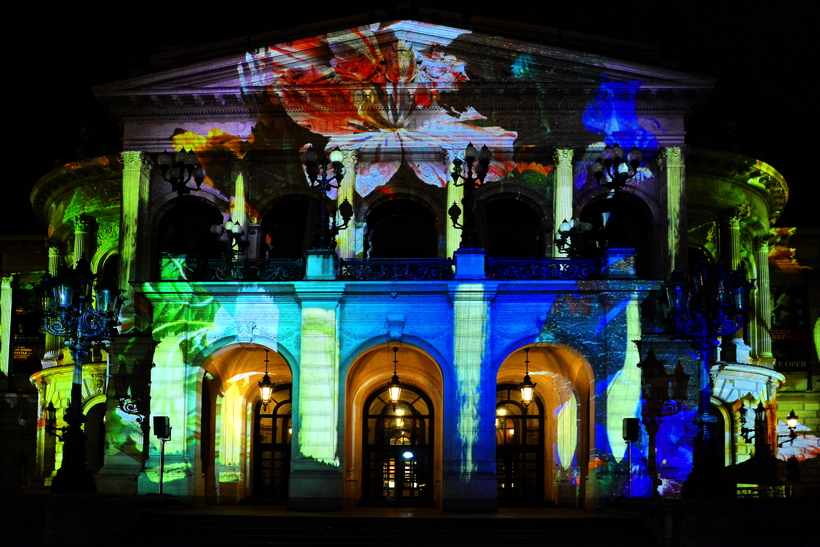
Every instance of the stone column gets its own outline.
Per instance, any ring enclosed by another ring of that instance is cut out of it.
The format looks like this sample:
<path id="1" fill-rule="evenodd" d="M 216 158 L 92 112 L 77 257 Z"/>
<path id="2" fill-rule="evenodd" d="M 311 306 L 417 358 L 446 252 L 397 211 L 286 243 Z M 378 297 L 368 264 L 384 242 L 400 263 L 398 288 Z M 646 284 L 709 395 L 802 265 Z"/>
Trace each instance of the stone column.
<path id="1" fill-rule="evenodd" d="M 661 150 L 657 160 L 661 170 L 661 179 L 664 183 L 661 190 L 661 201 L 662 209 L 667 211 L 666 231 L 667 235 L 666 241 L 661 242 L 664 269 L 662 273 L 664 278 L 668 276 L 674 268 L 686 269 L 688 266 L 685 236 L 687 229 L 685 194 L 685 166 L 683 156 L 683 150 L 679 147 L 668 147 Z"/>
<path id="2" fill-rule="evenodd" d="M 120 313 L 120 336 L 114 338 L 108 346 L 108 389 L 106 405 L 106 422 L 123 424 L 118 428 L 107 431 L 104 465 L 97 476 L 97 485 L 99 493 L 130 495 L 136 494 L 140 488 L 142 493 L 156 493 L 156 484 L 140 484 L 137 479 L 143 466 L 148 448 L 145 436 L 150 418 L 146 409 L 142 426 L 137 422 L 137 415 L 127 413 L 120 408 L 120 397 L 126 397 L 128 387 L 149 381 L 135 364 L 146 359 L 145 354 L 152 355 L 155 343 L 148 328 L 151 317 L 139 315 L 138 310 L 150 310 L 150 306 L 134 303 L 143 297 L 132 289 L 131 282 L 143 280 L 150 268 L 147 252 L 138 257 L 138 251 L 145 251 L 137 237 L 145 237 L 150 230 L 138 230 L 139 223 L 146 223 L 150 183 L 149 179 L 151 160 L 140 151 L 126 151 L 121 154 L 122 166 L 122 202 L 119 232 L 119 269 L 117 283 L 119 288 L 124 290 L 125 301 Z M 158 373 L 156 388 L 152 391 L 160 391 L 162 383 Z M 143 400 L 140 404 L 147 406 L 147 389 Z M 152 360 L 148 357 L 148 370 Z"/>
<path id="3" fill-rule="evenodd" d="M 293 427 L 294 432 L 292 448 L 288 506 L 290 510 L 340 510 L 342 502 L 342 472 L 340 464 L 339 409 L 339 310 L 344 284 L 330 281 L 312 284 L 296 293 L 301 305 L 301 349 L 297 390 L 295 396 Z"/>
<path id="4" fill-rule="evenodd" d="M 93 241 L 91 237 L 91 232 L 93 228 L 94 220 L 83 215 L 72 218 L 72 223 L 74 227 L 74 266 L 83 258 L 90 263 L 94 253 L 93 245 Z"/>
<path id="5" fill-rule="evenodd" d="M 142 260 L 137 260 L 137 254 L 139 249 L 138 234 L 139 222 L 148 222 L 147 213 L 150 186 L 149 179 L 151 160 L 140 151 L 126 151 L 121 154 L 123 166 L 122 204 L 120 238 L 119 242 L 120 260 L 118 286 L 125 291 L 126 302 L 121 312 L 121 319 L 125 327 L 120 329 L 121 333 L 135 327 L 141 329 L 147 327 L 151 318 L 141 318 L 135 314 L 134 295 L 130 285 L 130 281 L 140 281 L 146 277 L 151 265 L 147 263 L 147 248 Z M 148 233 L 149 229 L 141 232 Z"/>
<path id="6" fill-rule="evenodd" d="M 497 510 L 497 482 L 495 462 L 495 389 L 482 389 L 482 386 L 496 386 L 495 368 L 486 363 L 489 357 L 486 353 L 490 316 L 489 302 L 495 295 L 495 284 L 466 282 L 458 285 L 450 293 L 454 314 L 453 364 L 455 376 L 453 384 L 445 387 L 445 415 L 449 415 L 453 433 L 444 440 L 443 460 L 442 508 L 450 512 L 493 512 Z"/>
<path id="7" fill-rule="evenodd" d="M 720 257 L 729 269 L 734 270 L 739 268 L 741 257 L 740 224 L 739 216 L 737 211 L 720 219 L 720 229 L 721 233 L 720 240 Z M 725 362 L 748 363 L 751 347 L 744 342 L 744 334 L 746 327 L 740 329 L 730 337 L 722 339 L 720 350 L 720 360 Z"/>
<path id="8" fill-rule="evenodd" d="M 337 206 L 336 221 L 339 225 L 343 222 L 341 216 L 338 212 L 338 207 L 347 199 L 353 206 L 356 181 L 356 174 L 358 155 L 358 150 L 343 150 L 343 163 L 345 171 L 345 175 L 338 189 L 336 202 Z M 337 239 L 337 249 L 339 257 L 345 259 L 351 259 L 355 258 L 362 253 L 362 242 L 358 241 L 356 236 L 361 230 L 357 230 L 357 225 L 354 208 L 354 218 L 351 220 L 348 228 L 339 232 Z"/>
<path id="9" fill-rule="evenodd" d="M 12 288 L 13 274 L 0 278 L 0 375 L 9 378 L 11 359 L 11 329 L 12 303 Z"/>
<path id="10" fill-rule="evenodd" d="M 557 256 L 557 251 L 554 247 L 555 234 L 561 223 L 565 220 L 569 220 L 574 216 L 573 205 L 573 149 L 555 149 L 554 157 L 556 172 L 553 205 L 553 225 L 552 232 L 546 235 L 548 246 L 552 256 Z"/>
<path id="11" fill-rule="evenodd" d="M 750 327 L 752 334 L 756 336 L 752 339 L 757 364 L 764 366 L 774 366 L 775 359 L 772 353 L 771 333 L 770 335 L 772 313 L 770 289 L 768 256 L 769 250 L 769 238 L 764 236 L 755 237 L 757 276 L 756 287 L 754 293 L 754 302 L 753 321 Z"/>
<path id="12" fill-rule="evenodd" d="M 59 365 L 63 358 L 61 338 L 49 333 L 45 333 L 45 342 L 44 355 L 41 363 L 43 368 L 48 368 Z M 63 263 L 58 246 L 49 246 L 48 251 L 48 273 L 55 276 L 59 267 Z"/>
<path id="13" fill-rule="evenodd" d="M 446 245 L 446 256 L 451 258 L 455 257 L 455 252 L 459 249 L 461 238 L 461 230 L 454 227 L 449 217 L 445 219 L 446 227 L 445 237 Z M 455 186 L 451 177 L 448 181 L 447 192 L 446 211 L 455 203 L 462 208 L 463 190 L 463 186 Z M 447 171 L 449 175 L 449 168 L 453 160 L 457 157 L 458 152 L 455 148 L 445 149 L 446 155 L 445 160 L 447 164 Z"/>

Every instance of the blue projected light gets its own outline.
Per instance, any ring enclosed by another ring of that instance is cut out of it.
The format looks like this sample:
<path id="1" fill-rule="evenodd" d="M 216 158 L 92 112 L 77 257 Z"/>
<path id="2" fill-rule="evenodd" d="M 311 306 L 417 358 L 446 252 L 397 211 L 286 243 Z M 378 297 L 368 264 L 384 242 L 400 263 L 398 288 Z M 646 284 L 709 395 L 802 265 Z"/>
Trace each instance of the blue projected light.
<path id="1" fill-rule="evenodd" d="M 405 451 L 402 455 L 404 459 L 409 460 L 414 458 L 414 454 L 413 453 L 409 451 Z"/>

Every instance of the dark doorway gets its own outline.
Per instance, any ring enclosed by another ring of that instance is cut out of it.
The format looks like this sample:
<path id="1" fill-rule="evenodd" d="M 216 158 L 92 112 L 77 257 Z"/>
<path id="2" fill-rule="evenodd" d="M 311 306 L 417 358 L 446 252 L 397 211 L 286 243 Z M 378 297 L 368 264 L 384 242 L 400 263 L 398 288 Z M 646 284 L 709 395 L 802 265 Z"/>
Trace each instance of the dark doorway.
<path id="1" fill-rule="evenodd" d="M 597 237 L 601 249 L 610 248 L 628 248 L 636 250 L 635 267 L 639 278 L 653 278 L 652 241 L 652 228 L 647 211 L 636 202 L 635 198 L 628 197 L 617 192 L 611 196 L 591 202 L 581 211 L 580 220 L 592 224 L 593 230 Z"/>
<path id="2" fill-rule="evenodd" d="M 541 404 L 537 396 L 527 408 L 521 403 L 521 393 L 517 384 L 506 384 L 497 386 L 496 424 L 498 500 L 503 501 L 544 500 L 544 463 L 543 440 L 544 433 Z"/>
<path id="3" fill-rule="evenodd" d="M 428 397 L 421 391 L 405 385 L 402 390 L 401 400 L 395 406 L 389 401 L 386 387 L 380 389 L 369 397 L 365 405 L 365 434 L 363 456 L 363 500 L 387 502 L 398 504 L 412 504 L 416 502 L 431 502 L 433 495 L 433 455 L 432 406 Z"/>
<path id="4" fill-rule="evenodd" d="M 290 467 L 292 427 L 291 417 L 292 405 L 290 384 L 275 387 L 271 402 L 264 408 L 260 401 L 257 405 L 255 415 L 255 437 L 253 466 L 254 472 L 254 497 L 282 499 L 287 498 Z"/>
<path id="5" fill-rule="evenodd" d="M 105 404 L 100 403 L 95 405 L 89 409 L 86 415 L 86 420 L 84 428 L 86 435 L 86 444 L 87 464 L 89 471 L 93 474 L 97 474 L 104 464 L 105 430 Z"/>
<path id="6" fill-rule="evenodd" d="M 192 196 L 185 196 L 176 200 L 176 204 L 163 215 L 158 227 L 158 250 L 163 253 L 180 256 L 184 255 L 190 259 L 218 259 L 222 256 L 221 249 L 216 235 L 211 232 L 211 226 L 223 223 L 223 217 L 218 208 L 209 202 Z"/>
<path id="7" fill-rule="evenodd" d="M 500 198 L 486 201 L 483 207 L 483 215 L 484 221 L 481 225 L 482 239 L 485 243 L 488 256 L 497 257 L 526 257 L 533 258 L 544 257 L 545 251 L 542 224 L 539 215 L 528 205 L 522 201 L 511 198 Z"/>
<path id="8" fill-rule="evenodd" d="M 277 201 L 266 213 L 262 221 L 262 228 L 264 236 L 261 243 L 262 247 L 259 256 L 274 259 L 300 259 L 305 252 L 313 246 L 319 220 L 319 205 L 317 200 L 302 196 L 291 196 Z"/>
<path id="9" fill-rule="evenodd" d="M 423 205 L 409 199 L 396 198 L 377 205 L 367 216 L 367 233 L 368 257 L 373 258 L 434 258 L 438 257 L 439 238 L 435 215 Z"/>

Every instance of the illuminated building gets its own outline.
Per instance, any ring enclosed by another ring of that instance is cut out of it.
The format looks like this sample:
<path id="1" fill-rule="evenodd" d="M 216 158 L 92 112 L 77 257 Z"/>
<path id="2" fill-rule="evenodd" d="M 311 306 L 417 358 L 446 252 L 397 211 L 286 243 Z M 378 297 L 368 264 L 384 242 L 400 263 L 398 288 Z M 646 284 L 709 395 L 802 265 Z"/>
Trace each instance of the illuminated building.
<path id="1" fill-rule="evenodd" d="M 86 257 L 95 271 L 114 274 L 128 295 L 119 336 L 85 368 L 84 408 L 102 451 L 91 463 L 100 493 L 150 493 L 158 489 L 160 442 L 150 431 L 153 416 L 169 416 L 173 435 L 165 445 L 164 492 L 225 502 L 251 497 L 281 498 L 293 509 L 335 509 L 360 503 L 430 503 L 452 511 L 491 511 L 502 503 L 522 501 L 588 505 L 624 494 L 627 477 L 623 419 L 641 416 L 641 373 L 635 340 L 640 339 L 670 366 L 679 362 L 695 378 L 698 369 L 687 345 L 664 336 L 657 290 L 673 269 L 700 258 L 740 266 L 758 283 L 748 326 L 722 345 L 714 376 L 714 409 L 725 438 L 725 464 L 745 458 L 736 409 L 773 403 L 784 376 L 775 371 L 768 322 L 768 233 L 787 199 L 787 185 L 775 168 L 744 156 L 698 149 L 686 152 L 684 116 L 715 84 L 704 77 L 437 24 L 398 21 L 327 33 L 274 35 L 250 50 L 165 57 L 165 71 L 96 88 L 95 95 L 123 125 L 124 153 L 79 161 L 51 171 L 35 186 L 31 199 L 49 233 L 49 269 Z M 465 248 L 447 213 L 465 190 L 451 182 L 449 167 L 470 142 L 493 150 L 485 185 L 475 190 L 478 248 Z M 666 418 L 656 434 L 658 468 L 664 495 L 673 498 L 691 468 L 691 426 L 698 395 L 693 381 L 684 410 Z M 310 146 L 321 155 L 338 147 L 345 176 L 327 193 L 335 249 L 314 250 L 322 195 L 309 185 L 304 156 Z M 51 336 L 45 338 L 45 368 L 32 376 L 42 406 L 66 407 L 72 365 Z M 644 153 L 627 187 L 614 193 L 590 176 L 596 159 L 613 144 Z M 569 260 L 553 240 L 563 219 L 590 223 L 590 240 Z M 36 479 L 48 485 L 62 448 L 40 427 Z M 162 154 L 189 151 L 192 177 L 160 169 Z M 651 495 L 645 467 L 634 468 L 631 495 Z M 533 403 L 522 404 L 520 386 L 526 372 L 535 383 Z M 260 383 L 267 372 L 275 385 L 269 404 L 260 404 Z M 395 374 L 403 385 L 400 400 L 388 400 L 388 384 Z M 633 463 L 646 456 L 645 438 L 633 444 Z M 211 232 L 219 225 L 245 234 L 237 239 Z M 346 199 L 354 213 L 345 230 L 340 209 Z"/>

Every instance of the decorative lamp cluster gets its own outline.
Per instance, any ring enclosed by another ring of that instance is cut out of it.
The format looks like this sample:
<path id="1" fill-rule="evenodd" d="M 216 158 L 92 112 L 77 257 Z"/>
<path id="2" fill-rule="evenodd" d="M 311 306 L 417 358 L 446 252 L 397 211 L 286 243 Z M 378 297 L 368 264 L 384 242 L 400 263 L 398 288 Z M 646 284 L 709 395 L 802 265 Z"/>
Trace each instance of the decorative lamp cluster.
<path id="1" fill-rule="evenodd" d="M 217 234 L 222 250 L 223 257 L 226 261 L 230 261 L 234 258 L 244 253 L 249 245 L 245 231 L 240 223 L 236 222 L 230 218 L 223 224 L 212 225 L 210 229 L 212 233 Z"/>
<path id="2" fill-rule="evenodd" d="M 454 202 L 448 211 L 453 227 L 462 230 L 460 248 L 479 248 L 480 244 L 476 227 L 475 212 L 475 202 L 474 193 L 477 188 L 485 183 L 485 178 L 489 171 L 489 166 L 493 156 L 491 151 L 485 144 L 479 152 L 470 142 L 464 151 L 464 161 L 456 156 L 450 167 L 450 173 L 454 186 L 464 186 L 464 194 L 462 199 L 463 213 L 463 223 L 459 223 L 458 219 L 462 213 L 462 209 Z"/>
<path id="3" fill-rule="evenodd" d="M 558 236 L 555 240 L 555 244 L 559 252 L 569 255 L 571 257 L 577 257 L 584 256 L 595 241 L 595 236 L 593 233 L 593 227 L 591 223 L 578 221 L 573 217 L 568 222 L 565 218 L 559 227 Z"/>
<path id="4" fill-rule="evenodd" d="M 110 339 L 117 334 L 116 328 L 119 324 L 119 312 L 123 302 L 122 293 L 113 279 L 103 279 L 92 285 L 95 277 L 85 259 L 81 258 L 72 269 L 64 265 L 59 268 L 56 277 L 46 273 L 35 289 L 38 298 L 42 320 L 41 327 L 48 333 L 65 338 L 74 363 L 70 404 L 65 414 L 66 428 L 56 428 L 56 408 L 50 403 L 46 410 L 46 430 L 60 438 L 65 443 L 62 464 L 52 482 L 52 493 L 94 493 L 97 485 L 86 465 L 85 435 L 81 428 L 86 419 L 82 412 L 82 364 L 87 358 L 93 346 Z M 57 435 L 57 431 L 65 432 L 62 436 Z"/>
<path id="5" fill-rule="evenodd" d="M 642 152 L 635 146 L 624 158 L 624 151 L 617 143 L 613 146 L 606 145 L 601 155 L 591 167 L 591 172 L 598 184 L 606 187 L 613 191 L 621 190 L 627 185 L 628 181 L 634 177 L 643 158 Z"/>
<path id="6" fill-rule="evenodd" d="M 189 152 L 183 149 L 172 158 L 166 151 L 158 157 L 158 162 L 164 179 L 171 184 L 171 188 L 180 196 L 190 193 L 194 188 L 188 186 L 188 183 L 193 179 L 196 186 L 195 190 L 200 190 L 202 184 L 206 176 L 206 171 L 204 170 L 193 152 Z"/>
<path id="7" fill-rule="evenodd" d="M 320 196 L 320 219 L 318 249 L 333 249 L 335 245 L 335 237 L 340 231 L 348 228 L 350 221 L 353 217 L 353 209 L 347 198 L 339 205 L 339 213 L 342 219 L 342 223 L 338 225 L 335 219 L 330 223 L 327 207 L 328 193 L 334 188 L 339 188 L 345 175 L 345 170 L 343 164 L 344 154 L 337 146 L 329 155 L 320 158 L 311 145 L 304 153 L 304 165 L 311 187 L 318 189 Z"/>

